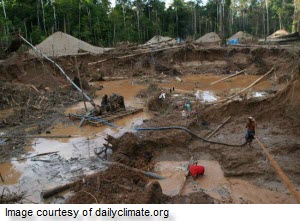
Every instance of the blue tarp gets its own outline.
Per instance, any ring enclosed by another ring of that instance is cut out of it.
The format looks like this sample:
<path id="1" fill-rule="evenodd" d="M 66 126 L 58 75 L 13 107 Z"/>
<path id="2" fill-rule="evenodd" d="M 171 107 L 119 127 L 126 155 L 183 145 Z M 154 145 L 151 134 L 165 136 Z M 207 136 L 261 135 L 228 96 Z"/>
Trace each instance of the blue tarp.
<path id="1" fill-rule="evenodd" d="M 177 44 L 178 43 L 183 43 L 184 41 L 182 38 L 178 37 L 176 39 Z"/>
<path id="2" fill-rule="evenodd" d="M 234 45 L 239 44 L 239 39 L 232 39 L 228 41 L 228 45 Z"/>

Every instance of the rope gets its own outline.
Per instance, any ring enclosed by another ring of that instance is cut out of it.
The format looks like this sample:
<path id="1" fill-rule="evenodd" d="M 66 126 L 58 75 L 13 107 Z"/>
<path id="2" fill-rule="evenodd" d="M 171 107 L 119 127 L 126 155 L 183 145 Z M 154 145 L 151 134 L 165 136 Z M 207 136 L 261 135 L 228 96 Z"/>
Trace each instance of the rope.
<path id="1" fill-rule="evenodd" d="M 293 184 L 292 182 L 286 175 L 280 167 L 278 163 L 275 160 L 269 153 L 265 147 L 259 140 L 256 136 L 255 138 L 261 147 L 274 168 L 278 174 L 283 183 L 284 183 L 290 192 L 294 197 L 296 199 L 297 203 L 300 203 L 300 196 Z"/>

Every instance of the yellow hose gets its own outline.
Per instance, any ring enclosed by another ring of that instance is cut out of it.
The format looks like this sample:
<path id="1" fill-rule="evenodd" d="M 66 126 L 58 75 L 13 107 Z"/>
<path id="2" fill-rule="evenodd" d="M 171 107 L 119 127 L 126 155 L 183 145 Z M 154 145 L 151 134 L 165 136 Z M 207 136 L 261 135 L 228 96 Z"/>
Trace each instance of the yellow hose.
<path id="1" fill-rule="evenodd" d="M 296 189 L 292 183 L 292 182 L 285 174 L 273 157 L 271 156 L 263 144 L 259 141 L 257 137 L 254 138 L 258 141 L 258 142 L 261 147 L 270 161 L 272 166 L 273 166 L 282 181 L 286 186 L 290 192 L 294 197 L 296 199 L 297 203 L 300 203 L 300 196 Z"/>

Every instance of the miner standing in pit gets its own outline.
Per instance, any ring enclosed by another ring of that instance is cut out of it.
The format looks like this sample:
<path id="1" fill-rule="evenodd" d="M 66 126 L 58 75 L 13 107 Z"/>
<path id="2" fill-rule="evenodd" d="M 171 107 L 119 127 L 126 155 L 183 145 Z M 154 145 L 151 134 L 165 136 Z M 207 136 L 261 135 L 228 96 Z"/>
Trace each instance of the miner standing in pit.
<path id="1" fill-rule="evenodd" d="M 248 117 L 246 128 L 247 128 L 246 134 L 245 138 L 249 145 L 249 147 L 252 147 L 252 140 L 256 137 L 254 137 L 255 135 L 257 124 L 254 118 L 252 117 Z"/>

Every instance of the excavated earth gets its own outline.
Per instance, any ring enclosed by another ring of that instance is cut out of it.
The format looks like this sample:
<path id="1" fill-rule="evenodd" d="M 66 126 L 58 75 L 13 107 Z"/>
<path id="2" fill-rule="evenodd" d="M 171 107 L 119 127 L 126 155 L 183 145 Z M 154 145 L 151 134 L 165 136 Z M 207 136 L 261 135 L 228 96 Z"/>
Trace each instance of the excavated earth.
<path id="1" fill-rule="evenodd" d="M 122 94 L 131 89 L 130 83 L 140 93 L 130 95 L 132 100 L 138 99 L 143 101 L 144 107 L 151 115 L 151 119 L 145 120 L 138 127 L 184 126 L 200 136 L 205 137 L 227 118 L 232 117 L 210 140 L 232 144 L 243 144 L 247 116 L 253 116 L 258 122 L 257 136 L 293 183 L 298 191 L 300 187 L 300 132 L 299 128 L 300 124 L 300 88 L 299 49 L 289 47 L 211 47 L 186 46 L 184 47 L 119 59 L 113 58 L 126 55 L 130 50 L 120 49 L 98 56 L 86 55 L 77 57 L 79 67 L 82 77 L 94 87 L 89 91 L 96 97 L 102 93 L 98 86 L 103 79 L 116 81 L 106 83 Z M 111 166 L 105 170 L 88 175 L 84 174 L 72 179 L 76 181 L 67 195 L 63 197 L 63 203 L 296 203 L 294 199 L 281 181 L 257 142 L 253 142 L 253 147 L 244 146 L 236 147 L 204 142 L 181 130 L 145 131 L 136 132 L 128 130 L 117 136 L 113 133 L 107 137 L 112 150 L 106 159 L 146 171 L 153 171 L 167 178 L 157 181 L 119 166 Z M 47 62 L 36 59 L 26 60 L 26 55 L 15 55 L 0 65 L 1 97 L 1 133 L 17 135 L 44 133 L 59 121 L 67 125 L 71 123 L 64 116 L 64 110 L 70 105 L 82 100 L 82 96 L 68 86 L 68 82 L 62 77 L 57 69 Z M 251 93 L 246 93 L 230 102 L 205 102 L 197 100 L 194 95 L 198 90 L 213 91 L 218 99 L 227 97 L 247 86 L 272 68 L 276 69 L 268 79 L 256 85 Z M 1 140 L 0 162 L 6 162 L 13 157 L 19 157 L 26 153 L 26 139 L 12 140 Z M 204 177 L 194 180 L 188 177 L 180 195 L 178 189 L 183 183 L 184 167 L 192 157 L 207 168 Z M 77 75 L 75 59 L 71 57 L 61 57 L 55 59 L 72 78 Z M 246 74 L 228 80 L 220 86 L 211 87 L 209 83 L 244 69 Z M 188 117 L 182 117 L 181 112 L 187 99 L 191 100 L 193 113 Z M 252 92 L 262 92 L 266 95 L 262 97 L 251 96 Z M 166 94 L 166 99 L 158 99 L 163 89 Z M 230 90 L 230 84 L 236 84 L 236 91 Z M 105 62 L 88 65 L 89 63 L 109 59 Z M 61 202 L 54 197 L 50 202 Z M 119 85 L 126 85 L 123 91 Z"/>

